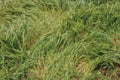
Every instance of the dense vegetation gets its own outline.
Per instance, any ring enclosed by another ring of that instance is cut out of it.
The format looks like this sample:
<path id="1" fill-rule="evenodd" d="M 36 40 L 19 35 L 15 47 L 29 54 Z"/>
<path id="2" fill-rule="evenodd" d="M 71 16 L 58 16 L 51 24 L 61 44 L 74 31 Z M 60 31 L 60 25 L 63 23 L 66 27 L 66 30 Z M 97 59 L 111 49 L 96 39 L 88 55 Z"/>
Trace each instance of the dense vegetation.
<path id="1" fill-rule="evenodd" d="M 120 0 L 0 0 L 0 80 L 119 80 L 120 78 Z"/>

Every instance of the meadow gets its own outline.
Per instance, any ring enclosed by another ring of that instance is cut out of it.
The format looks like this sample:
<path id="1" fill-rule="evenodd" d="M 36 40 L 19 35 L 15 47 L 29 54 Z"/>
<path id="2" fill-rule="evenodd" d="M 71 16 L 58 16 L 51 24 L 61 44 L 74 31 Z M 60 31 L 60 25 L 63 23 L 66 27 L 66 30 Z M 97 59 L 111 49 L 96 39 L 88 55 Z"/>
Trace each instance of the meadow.
<path id="1" fill-rule="evenodd" d="M 0 0 L 0 80 L 120 80 L 120 0 Z"/>

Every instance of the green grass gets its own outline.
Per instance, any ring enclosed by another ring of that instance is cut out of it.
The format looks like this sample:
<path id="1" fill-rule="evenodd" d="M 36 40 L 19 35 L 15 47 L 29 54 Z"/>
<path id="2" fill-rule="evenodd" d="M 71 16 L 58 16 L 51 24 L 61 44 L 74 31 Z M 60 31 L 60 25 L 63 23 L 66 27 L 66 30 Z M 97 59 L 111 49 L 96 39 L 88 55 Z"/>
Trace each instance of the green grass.
<path id="1" fill-rule="evenodd" d="M 0 80 L 119 80 L 120 78 L 120 0 L 26 0 L 28 1 L 22 0 L 1 0 L 0 3 Z"/>

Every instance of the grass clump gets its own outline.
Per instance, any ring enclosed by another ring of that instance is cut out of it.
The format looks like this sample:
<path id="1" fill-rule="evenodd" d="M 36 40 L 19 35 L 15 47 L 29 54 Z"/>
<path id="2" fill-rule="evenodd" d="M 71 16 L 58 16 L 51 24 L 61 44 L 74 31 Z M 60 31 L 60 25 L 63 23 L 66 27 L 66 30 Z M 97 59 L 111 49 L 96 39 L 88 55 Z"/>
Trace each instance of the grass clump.
<path id="1" fill-rule="evenodd" d="M 30 0 L 26 1 L 22 0 L 12 0 L 10 1 L 1 1 L 0 11 L 0 70 L 0 79 L 3 80 L 43 80 L 118 80 L 120 77 L 119 71 L 120 69 L 120 30 L 119 25 L 120 27 L 120 17 L 119 13 L 120 9 L 119 7 L 120 5 L 119 0 L 105 0 L 101 1 L 95 0 L 89 0 L 85 1 L 81 0 Z"/>

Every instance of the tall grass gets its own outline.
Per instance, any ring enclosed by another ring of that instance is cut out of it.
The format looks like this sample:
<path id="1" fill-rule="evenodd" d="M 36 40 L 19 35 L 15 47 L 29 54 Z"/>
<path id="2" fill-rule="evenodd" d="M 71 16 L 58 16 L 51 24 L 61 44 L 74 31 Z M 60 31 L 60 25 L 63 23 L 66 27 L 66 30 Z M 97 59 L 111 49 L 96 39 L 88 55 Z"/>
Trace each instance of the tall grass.
<path id="1" fill-rule="evenodd" d="M 8 0 L 10 1 L 4 0 L 6 1 L 0 1 L 0 79 L 3 80 L 119 80 L 120 60 L 120 20 L 120 4 L 119 0 L 27 0 L 29 1 L 21 0 Z"/>

